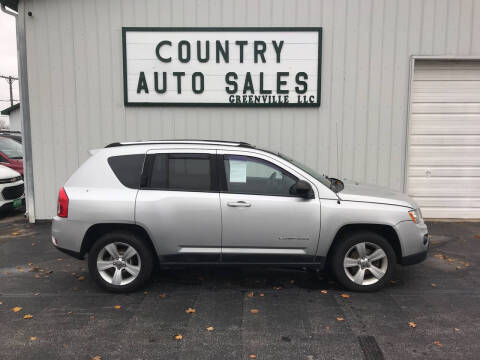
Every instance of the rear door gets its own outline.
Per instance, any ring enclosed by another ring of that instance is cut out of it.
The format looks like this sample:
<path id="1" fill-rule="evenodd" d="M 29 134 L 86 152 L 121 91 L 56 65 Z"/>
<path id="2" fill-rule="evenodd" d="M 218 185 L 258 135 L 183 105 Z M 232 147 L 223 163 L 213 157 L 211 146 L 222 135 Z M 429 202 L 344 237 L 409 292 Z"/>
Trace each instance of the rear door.
<path id="1" fill-rule="evenodd" d="M 224 184 L 221 194 L 222 226 L 222 261 L 237 263 L 314 263 L 320 228 L 320 204 L 316 187 L 311 183 L 316 198 L 306 199 L 290 194 L 290 189 L 298 179 L 307 180 L 276 162 L 274 158 L 255 153 L 231 150 L 219 155 L 219 171 L 223 178 L 218 181 Z"/>
<path id="2" fill-rule="evenodd" d="M 162 262 L 166 263 L 199 262 L 217 262 L 220 256 L 221 248 L 221 219 L 219 194 L 216 183 L 217 179 L 216 172 L 215 150 L 170 149 L 148 151 L 143 173 L 141 187 L 138 193 L 136 203 L 136 222 L 148 230 Z"/>

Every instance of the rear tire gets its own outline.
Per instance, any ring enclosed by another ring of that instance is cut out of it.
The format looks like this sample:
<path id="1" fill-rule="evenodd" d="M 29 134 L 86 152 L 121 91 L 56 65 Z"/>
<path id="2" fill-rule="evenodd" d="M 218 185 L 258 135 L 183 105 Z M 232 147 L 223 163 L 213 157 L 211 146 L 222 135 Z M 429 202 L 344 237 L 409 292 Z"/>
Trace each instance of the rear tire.
<path id="1" fill-rule="evenodd" d="M 372 232 L 363 231 L 346 235 L 334 248 L 331 258 L 331 269 L 338 282 L 348 289 L 353 291 L 366 292 L 378 290 L 387 284 L 391 279 L 395 270 L 396 260 L 395 252 L 389 242 L 383 236 Z"/>
<path id="2" fill-rule="evenodd" d="M 88 254 L 88 265 L 91 276 L 100 287 L 109 291 L 116 292 L 129 292 L 134 291 L 141 287 L 150 279 L 154 265 L 154 257 L 151 249 L 143 239 L 137 235 L 126 231 L 115 231 L 103 235 L 94 243 Z"/>

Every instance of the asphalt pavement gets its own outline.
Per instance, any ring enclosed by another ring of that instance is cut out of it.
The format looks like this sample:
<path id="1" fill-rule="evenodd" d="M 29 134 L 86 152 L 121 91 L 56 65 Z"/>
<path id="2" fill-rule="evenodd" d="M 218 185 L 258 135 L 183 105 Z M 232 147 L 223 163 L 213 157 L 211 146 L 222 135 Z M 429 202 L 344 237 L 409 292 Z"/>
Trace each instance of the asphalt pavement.
<path id="1" fill-rule="evenodd" d="M 433 243 L 428 259 L 419 265 L 398 268 L 393 282 L 380 292 L 364 294 L 345 291 L 324 273 L 319 275 L 297 269 L 251 267 L 235 268 L 201 267 L 158 270 L 151 283 L 142 290 L 132 294 L 111 294 L 97 288 L 88 274 L 86 261 L 73 259 L 53 248 L 50 242 L 50 223 L 29 224 L 18 214 L 0 215 L 0 359 L 289 359 L 478 359 L 480 351 L 480 222 L 428 223 Z"/>

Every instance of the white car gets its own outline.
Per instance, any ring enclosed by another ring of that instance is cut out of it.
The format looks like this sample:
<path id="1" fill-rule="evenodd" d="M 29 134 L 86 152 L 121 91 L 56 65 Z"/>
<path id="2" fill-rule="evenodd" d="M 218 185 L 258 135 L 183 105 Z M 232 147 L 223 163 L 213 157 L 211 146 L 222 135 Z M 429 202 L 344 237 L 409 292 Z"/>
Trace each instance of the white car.
<path id="1" fill-rule="evenodd" d="M 22 176 L 20 173 L 5 166 L 0 165 L 0 211 L 15 209 L 21 207 L 24 202 L 24 184 Z"/>

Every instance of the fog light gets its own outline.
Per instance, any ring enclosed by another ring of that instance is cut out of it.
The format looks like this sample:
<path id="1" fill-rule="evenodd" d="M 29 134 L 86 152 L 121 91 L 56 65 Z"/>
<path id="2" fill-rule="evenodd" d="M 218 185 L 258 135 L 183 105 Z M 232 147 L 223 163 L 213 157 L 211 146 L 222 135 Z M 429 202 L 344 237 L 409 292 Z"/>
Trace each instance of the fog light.
<path id="1" fill-rule="evenodd" d="M 58 242 L 54 236 L 52 236 L 51 239 L 52 239 L 52 243 L 56 246 L 58 246 Z"/>
<path id="2" fill-rule="evenodd" d="M 423 245 L 427 245 L 429 237 L 428 233 L 427 235 L 426 233 L 423 238 Z"/>

